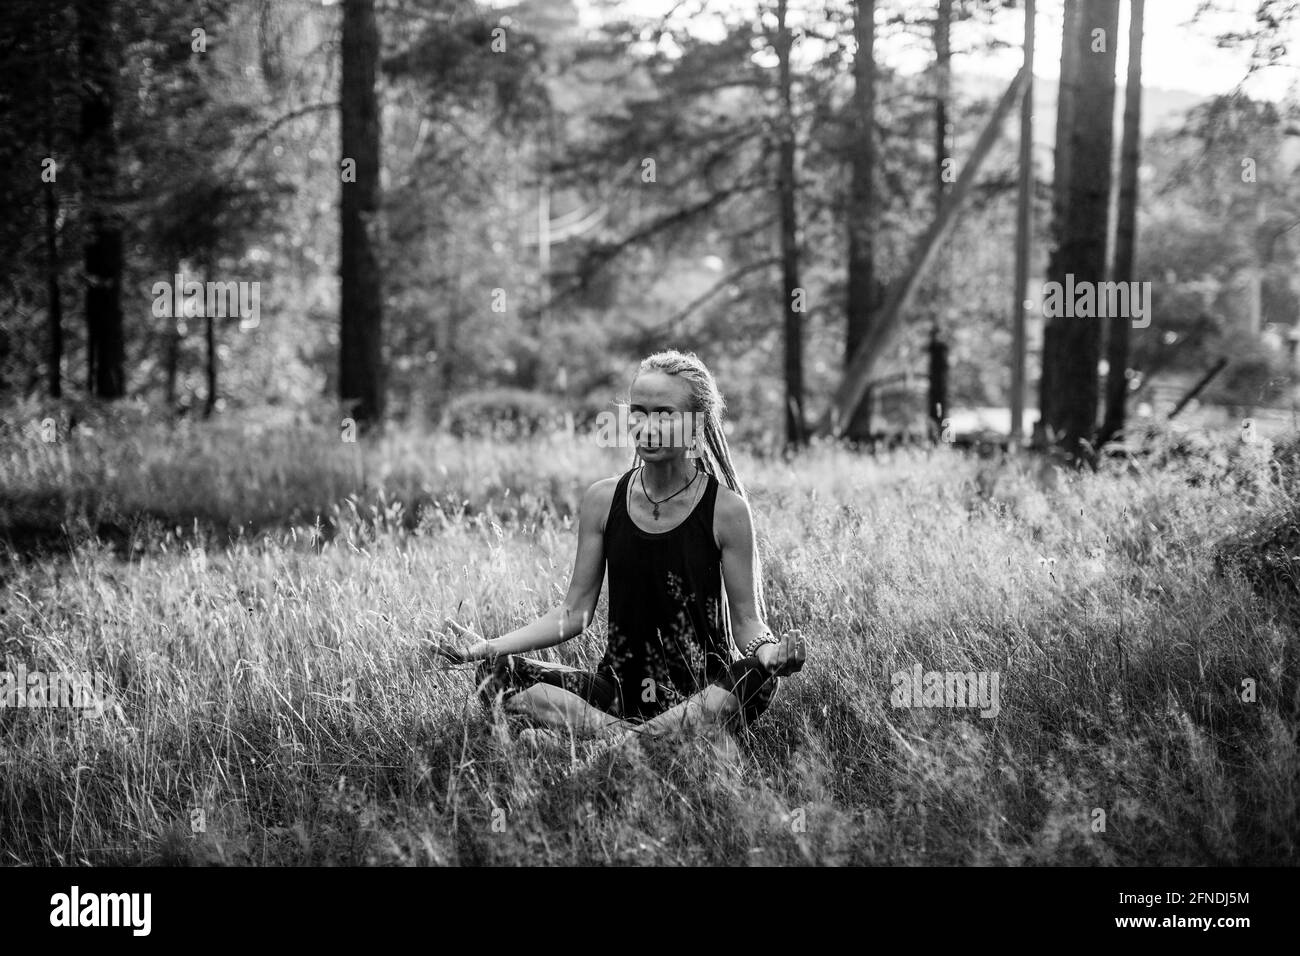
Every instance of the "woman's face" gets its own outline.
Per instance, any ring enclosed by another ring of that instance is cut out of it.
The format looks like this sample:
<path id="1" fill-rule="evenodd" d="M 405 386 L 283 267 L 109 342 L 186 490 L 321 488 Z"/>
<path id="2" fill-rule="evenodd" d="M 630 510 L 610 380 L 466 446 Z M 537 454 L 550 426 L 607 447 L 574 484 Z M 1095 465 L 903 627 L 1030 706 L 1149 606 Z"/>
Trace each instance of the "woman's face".
<path id="1" fill-rule="evenodd" d="M 686 449 L 690 446 L 698 416 L 690 410 L 690 395 L 689 384 L 679 377 L 655 370 L 639 374 L 631 386 L 629 400 L 629 419 L 637 453 L 644 461 L 662 462 L 685 456 Z"/>

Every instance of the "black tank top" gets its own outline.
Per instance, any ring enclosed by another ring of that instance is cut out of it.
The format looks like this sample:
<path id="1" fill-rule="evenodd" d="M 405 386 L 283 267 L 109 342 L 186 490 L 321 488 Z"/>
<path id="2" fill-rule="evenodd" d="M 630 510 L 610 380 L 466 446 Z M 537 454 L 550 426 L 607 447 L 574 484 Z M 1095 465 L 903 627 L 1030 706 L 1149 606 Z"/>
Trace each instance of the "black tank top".
<path id="1" fill-rule="evenodd" d="M 636 467 L 624 474 L 618 483 L 604 529 L 604 546 L 608 569 L 608 645 L 597 671 L 615 679 L 620 686 L 623 716 L 649 719 L 703 689 L 731 663 L 735 656 L 727 628 L 722 595 L 721 552 L 712 533 L 718 480 L 701 470 L 708 483 L 689 516 L 675 528 L 661 533 L 646 532 L 632 521 L 627 509 L 628 483 L 639 473 Z"/>

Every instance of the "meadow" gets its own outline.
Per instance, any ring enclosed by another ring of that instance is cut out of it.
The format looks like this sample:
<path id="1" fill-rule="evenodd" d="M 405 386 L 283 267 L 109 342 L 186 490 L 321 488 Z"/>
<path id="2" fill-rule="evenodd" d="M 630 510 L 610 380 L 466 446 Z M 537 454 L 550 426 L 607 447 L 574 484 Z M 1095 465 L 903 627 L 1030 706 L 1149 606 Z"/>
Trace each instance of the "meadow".
<path id="1" fill-rule="evenodd" d="M 7 864 L 449 865 L 464 864 L 1295 864 L 1300 830 L 1295 555 L 1295 449 L 1169 432 L 1147 436 L 1152 453 L 1075 475 L 1034 458 L 968 454 L 943 446 L 869 455 L 821 442 L 796 458 L 738 451 L 738 470 L 752 491 L 772 629 L 802 628 L 811 658 L 741 745 L 735 768 L 697 742 L 664 743 L 583 764 L 581 743 L 569 754 L 532 754 L 474 696 L 469 672 L 433 668 L 427 643 L 448 615 L 490 637 L 525 623 L 563 599 L 575 550 L 577 501 L 590 482 L 626 469 L 629 455 L 579 436 L 461 437 L 413 428 L 345 444 L 326 425 L 166 424 L 128 417 L 85 424 L 46 443 L 34 423 L 13 419 L 0 435 L 0 661 L 3 667 L 104 673 L 114 698 L 101 717 L 56 708 L 0 708 L 0 862 Z M 1001 698 L 996 718 L 965 708 L 893 706 L 891 673 L 924 670 L 997 673 Z M 541 656 L 591 667 L 603 648 L 605 599 L 586 634 Z"/>

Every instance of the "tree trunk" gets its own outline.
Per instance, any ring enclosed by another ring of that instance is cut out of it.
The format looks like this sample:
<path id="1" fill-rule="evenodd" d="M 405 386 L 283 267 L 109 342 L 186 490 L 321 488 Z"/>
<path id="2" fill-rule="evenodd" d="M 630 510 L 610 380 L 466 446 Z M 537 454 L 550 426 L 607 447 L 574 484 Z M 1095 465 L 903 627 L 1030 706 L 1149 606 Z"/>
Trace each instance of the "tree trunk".
<path id="1" fill-rule="evenodd" d="M 1080 82 L 1079 73 L 1082 61 L 1078 40 L 1080 34 L 1089 32 L 1083 26 L 1083 4 L 1089 0 L 1064 0 L 1064 16 L 1055 136 L 1052 231 L 1055 243 L 1059 245 L 1063 237 L 1065 213 L 1068 202 L 1071 164 L 1070 136 L 1074 126 L 1076 98 Z M 1083 51 L 1090 56 L 1090 48 Z"/>
<path id="2" fill-rule="evenodd" d="M 100 398 L 117 399 L 125 394 L 123 320 L 121 305 L 121 280 L 123 265 L 121 216 L 116 208 L 117 142 L 114 126 L 117 44 L 114 23 L 114 0 L 78 0 L 78 52 L 81 74 L 80 153 L 87 224 L 84 256 L 86 279 L 85 309 L 86 313 L 89 391 Z"/>
<path id="3" fill-rule="evenodd" d="M 384 410 L 381 272 L 376 250 L 380 228 L 380 117 L 376 90 L 379 38 L 373 0 L 344 0 L 342 36 L 341 141 L 344 166 L 341 205 L 341 265 L 340 397 L 348 413 L 363 430 L 379 422 Z M 347 160 L 355 162 L 355 181 L 348 175 Z"/>
<path id="4" fill-rule="evenodd" d="M 939 0 L 933 32 L 936 58 L 935 118 L 935 216 L 939 214 L 947 192 L 948 161 L 950 157 L 950 127 L 948 115 L 948 104 L 951 92 L 951 45 L 950 40 L 953 0 Z M 930 362 L 927 397 L 927 410 L 935 435 L 942 435 L 942 423 L 948 412 L 948 348 L 942 340 L 940 291 L 932 285 L 930 299 L 926 304 L 931 316 Z"/>
<path id="5" fill-rule="evenodd" d="M 937 328 L 932 330 L 931 337 L 928 348 L 928 360 L 929 396 L 930 405 L 929 412 L 936 437 L 942 435 L 944 419 L 948 417 L 948 345 L 940 338 Z"/>
<path id="6" fill-rule="evenodd" d="M 1268 252 L 1270 244 L 1265 226 L 1267 220 L 1263 195 L 1258 188 L 1252 191 L 1252 211 L 1254 226 L 1252 233 L 1252 261 L 1246 270 L 1247 284 L 1247 304 L 1249 328 L 1251 336 L 1257 339 L 1264 331 L 1263 313 L 1263 282 L 1268 262 Z"/>
<path id="7" fill-rule="evenodd" d="M 1079 59 L 1078 81 L 1068 142 L 1056 144 L 1058 157 L 1068 152 L 1070 172 L 1061 243 L 1049 267 L 1049 280 L 1066 289 L 1068 274 L 1078 283 L 1100 284 L 1106 278 L 1109 200 L 1112 176 L 1116 46 L 1119 0 L 1084 0 L 1076 34 L 1068 39 Z M 1072 461 L 1092 460 L 1091 444 L 1095 437 L 1099 392 L 1098 369 L 1101 347 L 1100 320 L 1070 317 L 1067 312 L 1048 318 L 1044 339 L 1045 358 L 1041 402 L 1048 409 L 1043 421 Z"/>
<path id="8" fill-rule="evenodd" d="M 551 165 L 556 140 L 553 129 L 553 118 L 548 110 L 537 137 L 537 149 L 538 201 L 536 213 L 538 236 L 538 305 L 529 349 L 520 357 L 516 378 L 517 386 L 527 390 L 537 390 L 543 381 L 543 355 L 549 327 L 548 305 L 552 295 L 551 272 L 552 267 L 551 204 L 553 187 Z"/>
<path id="9" fill-rule="evenodd" d="M 1083 0 L 1064 0 L 1064 12 L 1055 135 L 1053 196 L 1051 232 L 1050 274 L 1063 241 L 1072 162 L 1070 139 L 1074 124 L 1076 94 L 1079 82 L 1080 57 L 1077 42 L 1082 26 Z M 1057 341 L 1044 335 L 1041 360 L 1039 419 L 1034 428 L 1033 445 L 1042 448 L 1047 444 L 1046 423 L 1056 420 L 1055 400 L 1058 396 L 1052 380 L 1061 358 L 1056 353 Z"/>
<path id="10" fill-rule="evenodd" d="M 60 398 L 62 394 L 61 369 L 63 350 L 62 308 L 60 283 L 61 269 L 58 246 L 58 224 L 59 204 L 55 181 L 45 183 L 45 228 L 47 301 L 47 379 L 50 398 Z M 50 65 L 56 55 L 55 12 L 52 8 L 46 22 L 48 43 L 46 48 L 44 121 L 47 157 L 53 158 L 55 154 L 54 128 L 56 105 L 53 82 L 50 72 Z"/>
<path id="11" fill-rule="evenodd" d="M 206 379 L 206 397 L 204 409 L 204 418 L 209 418 L 215 413 L 218 396 L 218 361 L 214 310 L 205 308 L 205 357 Z M 206 279 L 211 270 L 205 269 L 204 274 Z"/>
<path id="12" fill-rule="evenodd" d="M 48 334 L 47 371 L 49 395 L 53 398 L 61 398 L 61 367 L 63 348 L 60 278 L 61 269 L 58 253 L 57 231 L 58 203 L 55 193 L 55 183 L 46 183 L 45 195 L 48 309 Z"/>
<path id="13" fill-rule="evenodd" d="M 1013 328 L 1010 415 L 1010 439 L 1013 448 L 1019 448 L 1023 442 L 1023 424 L 1025 397 L 1026 335 L 1027 316 L 1025 307 L 1033 239 L 1033 187 L 1034 181 L 1033 158 L 1033 112 L 1036 23 L 1036 0 L 1025 0 L 1024 53 L 1024 68 L 1028 73 L 1021 109 L 1020 123 L 1016 247 L 1012 309 Z"/>
<path id="14" fill-rule="evenodd" d="M 786 446 L 798 448 L 807 442 L 803 400 L 802 341 L 802 318 L 806 297 L 799 283 L 799 257 L 797 240 L 796 179 L 796 154 L 792 86 L 791 55 L 793 38 L 786 21 L 787 0 L 778 0 L 776 50 L 779 62 L 780 106 L 778 168 L 777 187 L 778 191 L 781 253 L 784 299 L 785 397 Z"/>
<path id="15" fill-rule="evenodd" d="M 854 34 L 857 47 L 853 67 L 853 87 L 850 111 L 850 177 L 847 214 L 848 224 L 848 261 L 846 313 L 845 366 L 847 370 L 856 351 L 869 333 L 874 312 L 879 304 L 874 273 L 875 198 L 874 189 L 875 147 L 873 132 L 875 105 L 874 24 L 875 0 L 854 0 Z M 870 438 L 871 403 L 865 400 L 844 427 L 844 436 L 852 440 L 865 440 Z"/>
<path id="16" fill-rule="evenodd" d="M 939 0 L 934 28 L 934 42 L 936 58 L 935 125 L 935 211 L 937 215 L 947 192 L 948 182 L 945 177 L 947 170 L 945 163 L 951 156 L 950 144 L 951 132 L 948 109 L 951 92 L 951 26 L 954 0 Z"/>
<path id="17" fill-rule="evenodd" d="M 165 373 L 165 402 L 169 415 L 175 417 L 178 412 L 176 392 L 181 340 L 179 328 L 180 316 L 173 316 L 168 319 L 169 326 L 166 338 Z"/>
<path id="18" fill-rule="evenodd" d="M 1142 57 L 1145 0 L 1130 0 L 1129 50 L 1122 146 L 1116 243 L 1112 280 L 1126 283 L 1134 280 L 1136 231 L 1141 141 Z M 1107 351 L 1106 411 L 1098 445 L 1103 444 L 1121 432 L 1125 423 L 1131 317 L 1120 315 L 1111 318 Z"/>

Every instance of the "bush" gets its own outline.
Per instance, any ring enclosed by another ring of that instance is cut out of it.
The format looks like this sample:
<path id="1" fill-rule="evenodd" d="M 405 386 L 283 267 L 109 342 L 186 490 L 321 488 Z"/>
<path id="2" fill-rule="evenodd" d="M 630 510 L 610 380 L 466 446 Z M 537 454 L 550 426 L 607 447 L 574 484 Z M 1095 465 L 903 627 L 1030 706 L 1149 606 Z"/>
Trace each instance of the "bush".
<path id="1" fill-rule="evenodd" d="M 1201 397 L 1203 403 L 1250 407 L 1269 404 L 1277 401 L 1286 393 L 1290 374 L 1285 353 L 1271 349 L 1259 341 L 1251 340 L 1234 344 L 1228 355 L 1229 361 L 1227 368 L 1208 385 Z"/>
<path id="2" fill-rule="evenodd" d="M 1300 506 L 1293 506 L 1285 512 L 1259 521 L 1253 529 L 1224 543 L 1216 552 L 1215 563 L 1219 569 L 1235 568 L 1240 571 L 1259 595 L 1286 610 L 1294 620 L 1300 621 Z"/>
<path id="3" fill-rule="evenodd" d="M 565 409 L 561 400 L 556 397 L 517 388 L 502 387 L 490 389 L 470 391 L 458 396 L 449 402 L 442 415 L 441 425 L 455 436 L 518 437 L 561 431 L 566 428 Z"/>

